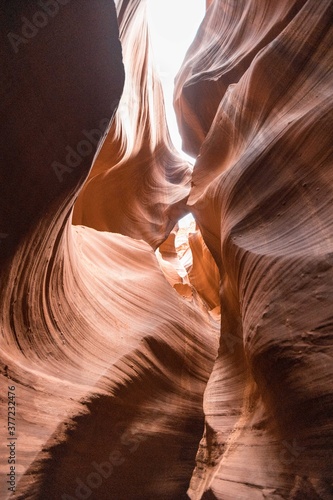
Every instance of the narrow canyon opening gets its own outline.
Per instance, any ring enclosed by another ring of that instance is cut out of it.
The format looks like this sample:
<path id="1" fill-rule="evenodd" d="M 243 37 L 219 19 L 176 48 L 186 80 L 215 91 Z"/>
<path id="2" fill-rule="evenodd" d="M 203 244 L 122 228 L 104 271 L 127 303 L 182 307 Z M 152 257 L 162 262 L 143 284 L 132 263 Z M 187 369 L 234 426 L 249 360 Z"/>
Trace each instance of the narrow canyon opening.
<path id="1" fill-rule="evenodd" d="M 333 316 L 333 144 L 333 0 L 177 0 L 37 0 L 0 1 L 0 98 L 0 425 L 0 500 L 206 500 L 331 500 L 333 496 Z"/>
<path id="2" fill-rule="evenodd" d="M 162 85 L 167 123 L 172 141 L 179 154 L 187 160 L 192 169 L 195 159 L 182 151 L 182 145 L 173 104 L 174 88 L 174 82 L 187 52 L 193 40 L 204 17 L 206 5 L 204 0 L 187 0 L 180 2 L 173 0 L 168 2 L 149 0 L 147 6 L 147 15 L 154 61 L 157 73 Z M 191 279 L 196 272 L 193 268 L 193 257 L 190 240 L 195 247 L 194 252 L 200 251 L 196 242 L 201 241 L 201 245 L 205 246 L 192 214 L 190 213 L 181 218 L 173 229 L 169 238 L 156 252 L 161 268 L 171 285 L 184 297 L 191 298 L 194 283 L 198 283 L 198 279 Z M 214 265 L 212 261 L 210 266 L 205 269 L 206 263 L 202 265 L 200 272 L 204 275 L 210 272 Z M 214 301 L 213 308 L 211 303 L 206 303 L 209 309 L 218 308 L 218 302 Z M 206 254 L 210 255 L 209 250 L 205 247 Z M 198 292 L 202 292 L 203 282 Z M 216 291 L 218 288 L 218 281 L 216 281 Z M 199 259 L 195 259 L 197 267 Z M 201 298 L 207 298 L 204 293 Z"/>

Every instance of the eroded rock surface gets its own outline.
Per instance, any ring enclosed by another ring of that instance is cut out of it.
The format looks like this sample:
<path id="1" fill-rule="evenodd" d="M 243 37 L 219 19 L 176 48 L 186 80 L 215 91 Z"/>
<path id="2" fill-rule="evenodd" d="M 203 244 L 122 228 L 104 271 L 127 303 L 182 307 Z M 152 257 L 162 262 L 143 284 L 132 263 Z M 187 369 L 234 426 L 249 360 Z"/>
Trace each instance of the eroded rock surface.
<path id="1" fill-rule="evenodd" d="M 185 149 L 198 157 L 193 174 L 169 141 L 160 86 L 152 69 L 144 2 L 98 0 L 57 3 L 50 12 L 30 1 L 1 2 L 1 59 L 3 66 L 0 109 L 4 125 L 1 132 L 0 291 L 1 446 L 0 450 L 1 498 L 44 500 L 103 499 L 242 499 L 328 500 L 332 499 L 333 399 L 332 329 L 333 277 L 332 159 L 333 5 L 331 1 L 207 0 L 207 13 L 176 81 L 175 101 Z M 7 489 L 8 459 L 7 390 L 14 385 L 17 399 L 15 493 Z M 201 229 L 189 234 L 189 247 L 177 252 L 175 223 L 180 214 L 191 208 Z M 75 218 L 72 226 L 72 209 L 78 195 Z"/>
<path id="2" fill-rule="evenodd" d="M 186 201 L 190 190 L 191 170 L 189 164 L 180 157 L 171 141 L 166 121 L 162 87 L 154 68 L 152 51 L 147 20 L 147 0 L 119 1 L 117 7 L 126 77 L 124 89 L 112 127 L 87 181 L 81 192 L 75 207 L 73 218 L 74 224 L 82 224 L 101 230 L 116 232 L 147 241 L 155 248 L 163 242 L 179 218 L 186 213 Z"/>
<path id="3" fill-rule="evenodd" d="M 281 0 L 277 2 L 271 2 L 263 0 L 243 0 L 237 1 L 215 0 L 207 3 L 207 13 L 200 27 L 196 38 L 188 51 L 177 78 L 174 97 L 178 123 L 183 138 L 183 149 L 189 154 L 196 157 L 214 119 L 217 108 L 230 85 L 237 83 L 252 62 L 254 57 L 266 46 L 274 40 L 288 25 L 307 2 L 303 0 Z"/>
<path id="4" fill-rule="evenodd" d="M 71 212 L 77 193 L 85 178 L 123 90 L 124 74 L 115 7 L 111 1 L 64 4 L 45 27 L 14 53 L 11 43 L 1 45 L 5 75 L 2 85 L 1 113 L 7 122 L 2 134 L 1 234 L 7 234 L 1 243 L 1 423 L 2 430 L 0 456 L 1 498 L 39 499 L 98 498 L 181 498 L 187 491 L 204 422 L 202 397 L 214 360 L 217 343 L 217 324 L 195 300 L 185 300 L 168 284 L 148 243 L 82 226 L 71 226 Z M 4 35 L 20 29 L 20 18 L 35 19 L 35 3 L 18 2 L 3 12 L 1 25 Z M 8 491 L 7 475 L 9 471 L 7 437 L 16 438 L 15 492 Z M 17 404 L 14 436 L 10 437 L 7 427 L 7 390 L 14 385 Z"/>
<path id="5" fill-rule="evenodd" d="M 190 498 L 252 499 L 271 498 L 332 499 L 333 398 L 332 329 L 333 278 L 332 158 L 333 102 L 332 97 L 333 69 L 333 7 L 331 1 L 279 2 L 232 2 L 215 0 L 208 11 L 197 38 L 189 50 L 176 86 L 176 106 L 186 148 L 197 152 L 202 144 L 193 175 L 193 186 L 188 203 L 194 212 L 206 243 L 214 256 L 221 274 L 221 336 L 219 354 L 205 393 L 206 431 L 198 452 L 198 461 L 189 492 Z M 198 95 L 205 96 L 197 107 Z M 208 100 L 213 93 L 217 101 Z"/>

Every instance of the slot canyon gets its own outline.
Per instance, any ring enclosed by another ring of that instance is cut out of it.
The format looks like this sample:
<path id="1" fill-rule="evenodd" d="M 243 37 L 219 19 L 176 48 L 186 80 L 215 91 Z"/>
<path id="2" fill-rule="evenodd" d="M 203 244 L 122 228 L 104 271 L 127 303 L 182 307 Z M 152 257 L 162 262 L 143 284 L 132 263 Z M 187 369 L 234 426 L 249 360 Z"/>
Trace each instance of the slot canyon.
<path id="1" fill-rule="evenodd" d="M 0 500 L 333 500 L 333 0 L 206 0 L 204 15 L 174 80 L 173 101 L 183 152 L 175 145 L 170 133 L 160 75 L 155 64 L 148 5 L 152 0 L 0 0 L 1 61 L 0 208 L 0 443 Z M 179 222 L 190 213 L 195 218 L 186 227 Z"/>

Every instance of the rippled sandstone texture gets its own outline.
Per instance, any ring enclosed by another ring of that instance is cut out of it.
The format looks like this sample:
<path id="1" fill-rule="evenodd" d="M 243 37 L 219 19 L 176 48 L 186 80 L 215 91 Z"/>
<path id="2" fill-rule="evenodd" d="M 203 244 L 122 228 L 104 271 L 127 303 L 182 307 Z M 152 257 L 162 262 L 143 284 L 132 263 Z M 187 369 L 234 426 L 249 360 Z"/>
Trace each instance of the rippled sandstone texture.
<path id="1" fill-rule="evenodd" d="M 333 93 L 333 6 L 331 1 L 240 1 L 214 0 L 187 55 L 176 82 L 175 104 L 186 150 L 199 155 L 194 168 L 192 187 L 188 203 L 194 212 L 205 241 L 214 256 L 220 270 L 221 330 L 219 354 L 205 392 L 204 405 L 206 428 L 197 456 L 197 464 L 189 491 L 190 498 L 247 499 L 332 499 L 333 403 L 333 366 L 332 359 L 333 315 L 333 184 L 332 165 Z"/>
<path id="2" fill-rule="evenodd" d="M 108 0 L 65 2 L 38 32 L 14 48 L 7 34 L 22 32 L 22 17 L 33 20 L 37 4 L 27 1 L 1 2 L 2 115 L 0 204 L 1 404 L 0 492 L 7 499 L 7 387 L 15 384 L 17 401 L 16 490 L 12 498 L 21 499 L 220 499 L 328 500 L 332 498 L 332 305 L 333 301 L 332 278 L 332 1 L 288 1 L 207 1 L 207 14 L 176 81 L 175 102 L 185 147 L 197 157 L 188 205 L 195 213 L 201 232 L 189 236 L 194 260 L 177 259 L 173 233 L 161 247 L 158 261 L 153 250 L 169 233 L 189 193 L 188 166 L 180 160 L 170 144 L 165 124 L 163 103 L 147 51 L 144 2 L 122 1 L 115 6 Z M 220 346 L 216 360 L 218 299 L 221 303 Z M 71 225 L 72 207 L 82 187 L 76 210 L 82 219 Z M 128 57 L 136 47 L 135 72 Z M 130 131 L 123 113 L 132 113 Z M 113 185 L 121 186 L 122 197 L 116 196 Z M 117 12 L 124 56 L 118 39 Z M 88 205 L 90 198 L 104 203 Z M 136 102 L 126 107 L 132 95 Z"/>
<path id="3" fill-rule="evenodd" d="M 120 1 L 117 6 L 120 32 L 126 76 L 123 93 L 111 129 L 87 181 L 82 190 L 76 203 L 73 216 L 73 223 L 86 225 L 97 229 L 121 233 L 139 239 L 143 239 L 155 248 L 163 242 L 180 217 L 188 211 L 185 207 L 190 188 L 191 172 L 189 164 L 180 157 L 172 144 L 166 122 L 162 88 L 154 67 L 147 20 L 147 0 L 136 0 L 132 1 Z"/>
<path id="4" fill-rule="evenodd" d="M 202 398 L 216 352 L 218 323 L 212 319 L 199 299 L 183 299 L 167 282 L 150 245 L 144 241 L 71 224 L 72 206 L 86 178 L 102 137 L 121 97 L 124 85 L 124 70 L 115 9 L 112 1 L 98 1 L 62 4 L 45 27 L 19 45 L 11 44 L 8 35 L 22 32 L 22 19 L 35 19 L 36 6 L 34 2 L 1 3 L 1 57 L 4 73 L 1 83 L 1 115 L 3 119 L 1 134 L 1 264 L 0 268 L 1 338 L 1 400 L 0 497 L 9 498 L 7 432 L 7 389 L 15 385 L 16 402 L 15 491 L 10 498 L 23 499 L 76 499 L 184 498 L 195 463 L 195 456 L 204 425 Z M 120 17 L 134 4 L 126 2 L 120 5 Z M 179 191 L 184 192 L 184 187 L 175 185 L 175 200 Z M 152 229 L 151 244 L 160 237 Z M 129 177 L 128 199 L 134 178 Z M 163 161 L 175 162 L 170 153 Z M 171 223 L 164 214 L 166 228 Z M 133 220 L 133 232 L 138 231 Z M 124 186 L 123 197 L 128 197 Z"/>

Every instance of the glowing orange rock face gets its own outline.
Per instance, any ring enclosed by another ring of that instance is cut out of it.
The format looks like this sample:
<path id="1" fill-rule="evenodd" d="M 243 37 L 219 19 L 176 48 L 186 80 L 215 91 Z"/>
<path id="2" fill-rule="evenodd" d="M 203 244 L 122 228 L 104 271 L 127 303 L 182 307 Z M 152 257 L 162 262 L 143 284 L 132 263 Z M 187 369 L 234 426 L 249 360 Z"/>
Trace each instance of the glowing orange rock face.
<path id="1" fill-rule="evenodd" d="M 7 447 L 0 447 L 0 497 L 23 499 L 179 499 L 184 498 L 326 500 L 332 497 L 333 401 L 332 374 L 333 231 L 332 206 L 332 71 L 333 63 L 332 2 L 312 0 L 286 2 L 214 0 L 181 69 L 174 94 L 185 148 L 198 156 L 189 190 L 190 170 L 170 144 L 159 83 L 152 72 L 144 1 L 118 1 L 117 9 L 107 0 L 77 2 L 44 0 L 36 5 L 30 2 L 2 3 L 1 26 L 5 42 L 0 47 L 3 68 L 1 114 L 6 125 L 1 133 L 0 290 L 0 393 L 9 399 L 0 405 L 0 419 L 14 464 L 8 462 Z M 179 214 L 189 209 L 194 211 L 201 232 L 189 233 L 189 246 L 179 258 L 175 248 L 176 228 L 166 240 Z M 13 406 L 13 390 L 18 401 L 14 427 L 8 424 L 8 408 Z M 71 225 L 72 207 L 81 188 L 74 215 L 75 226 Z M 153 251 L 163 240 L 158 259 Z M 119 34 L 123 45 L 124 72 Z"/>
<path id="2" fill-rule="evenodd" d="M 191 172 L 188 164 L 178 154 L 171 142 L 166 122 L 165 111 L 161 84 L 154 70 L 146 13 L 147 1 L 135 1 L 129 2 L 119 2 L 118 7 L 120 30 L 126 76 L 124 89 L 112 127 L 102 149 L 97 158 L 88 180 L 80 194 L 74 210 L 73 223 L 82 224 L 98 229 L 121 233 L 139 239 L 143 239 L 156 248 L 167 236 L 179 218 L 186 213 L 185 203 L 189 192 Z"/>
<path id="3" fill-rule="evenodd" d="M 218 322 L 210 317 L 200 301 L 182 299 L 165 279 L 151 246 L 144 241 L 71 224 L 72 207 L 79 190 L 86 178 L 120 98 L 125 83 L 115 7 L 111 1 L 70 2 L 49 0 L 36 4 L 25 2 L 5 5 L 1 15 L 1 27 L 4 37 L 13 34 L 0 48 L 5 77 L 1 82 L 1 114 L 6 125 L 1 135 L 1 150 L 0 303 L 0 367 L 1 397 L 10 398 L 11 409 L 16 396 L 17 411 L 9 426 L 7 399 L 0 406 L 1 427 L 10 441 L 10 449 L 3 445 L 0 450 L 0 497 L 65 499 L 80 498 L 157 498 L 163 494 L 173 499 L 186 495 L 204 422 L 202 397 L 216 354 Z M 135 211 L 142 198 L 142 228 L 133 220 L 133 232 L 146 236 L 154 247 L 172 224 L 165 215 L 170 206 L 170 218 L 189 190 L 184 179 L 188 177 L 188 168 L 170 148 L 164 131 L 152 132 L 153 120 L 146 124 L 142 102 L 136 110 L 145 126 L 141 131 L 150 162 L 150 173 L 143 174 L 147 190 L 158 189 L 155 213 L 145 207 L 144 186 L 137 184 L 129 172 L 127 181 L 136 193 Z M 128 139 L 121 135 L 122 144 L 139 145 L 129 134 Z M 145 209 L 155 217 L 148 224 Z M 136 3 L 126 2 L 124 8 L 139 7 Z M 123 127 L 117 118 L 113 130 Z M 137 50 L 145 54 L 146 44 Z M 120 8 L 120 19 L 127 11 Z M 158 112 L 165 119 L 161 107 Z"/>
<path id="4" fill-rule="evenodd" d="M 332 104 L 333 62 L 332 2 L 277 2 L 252 1 L 246 2 L 214 1 L 187 56 L 176 83 L 176 106 L 185 144 L 189 151 L 200 152 L 193 172 L 193 185 L 188 202 L 194 212 L 205 241 L 218 263 L 221 276 L 221 334 L 219 354 L 205 393 L 206 430 L 197 457 L 198 463 L 189 492 L 191 498 L 252 499 L 265 495 L 269 498 L 332 498 L 332 417 L 333 413 L 332 314 L 333 287 L 332 148 L 333 112 Z"/>
<path id="5" fill-rule="evenodd" d="M 261 0 L 243 0 L 237 1 L 215 0 L 210 6 L 197 34 L 196 38 L 188 51 L 184 62 L 176 79 L 174 101 L 179 126 L 182 136 L 184 150 L 194 157 L 198 155 L 201 146 L 210 128 L 221 100 L 230 85 L 237 83 L 249 67 L 257 54 L 277 37 L 292 20 L 306 2 L 306 0 L 283 0 L 275 3 Z"/>

